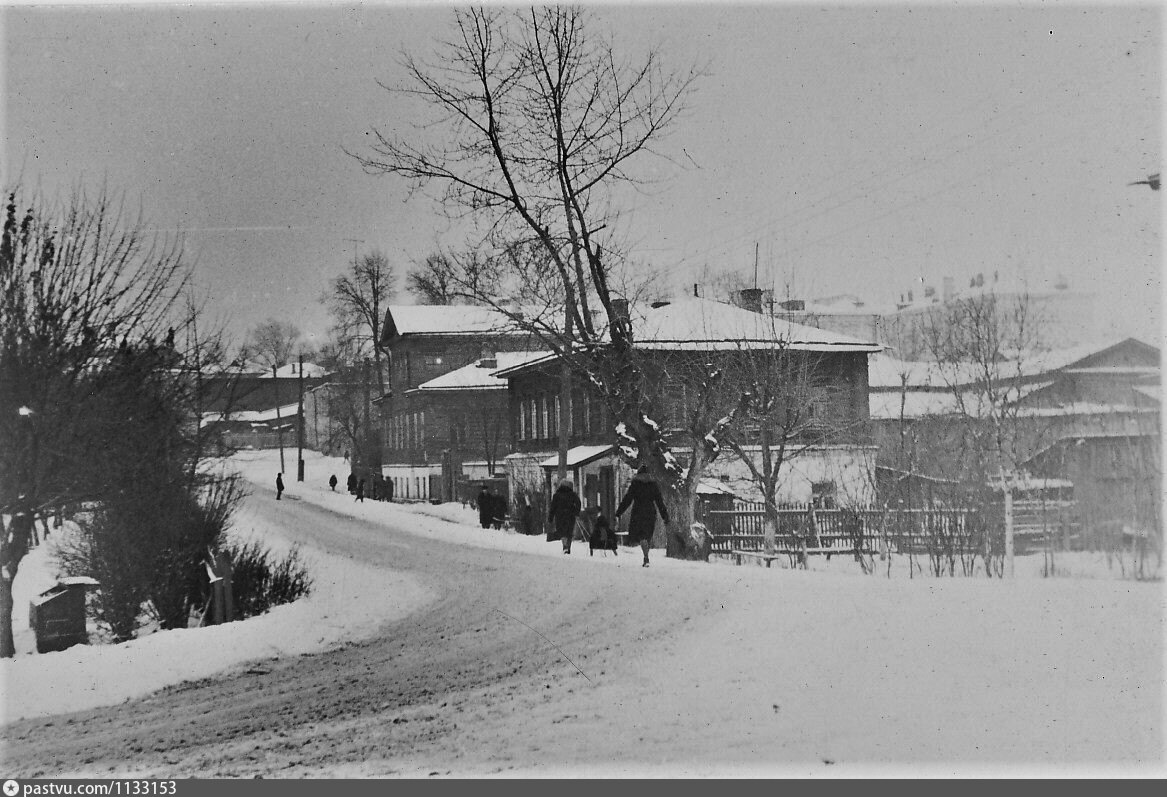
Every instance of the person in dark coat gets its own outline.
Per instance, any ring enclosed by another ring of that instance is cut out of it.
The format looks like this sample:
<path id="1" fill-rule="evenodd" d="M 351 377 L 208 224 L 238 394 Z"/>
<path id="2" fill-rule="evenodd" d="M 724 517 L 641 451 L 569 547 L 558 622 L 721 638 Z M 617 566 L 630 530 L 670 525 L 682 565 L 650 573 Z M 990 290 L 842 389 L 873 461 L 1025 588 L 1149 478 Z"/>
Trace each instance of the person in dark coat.
<path id="1" fill-rule="evenodd" d="M 581 510 L 581 500 L 574 490 L 572 482 L 568 479 L 564 479 L 560 483 L 550 503 L 548 518 L 551 528 L 548 533 L 548 542 L 559 538 L 562 542 L 564 554 L 569 554 L 574 533 L 575 521 Z"/>
<path id="2" fill-rule="evenodd" d="M 364 502 L 365 484 L 365 479 L 360 479 L 357 484 L 355 492 L 355 501 Z"/>
<path id="3" fill-rule="evenodd" d="M 483 484 L 476 498 L 480 524 L 483 529 L 488 529 L 491 525 L 493 519 L 494 509 L 494 501 L 489 486 Z"/>
<path id="4" fill-rule="evenodd" d="M 607 519 L 602 513 L 599 507 L 594 506 L 585 511 L 590 520 L 589 553 L 594 556 L 594 550 L 610 550 L 617 554 L 617 538 L 614 530 Z"/>
<path id="5" fill-rule="evenodd" d="M 395 485 L 392 478 L 385 479 L 386 499 L 388 503 L 393 501 Z"/>
<path id="6" fill-rule="evenodd" d="M 508 511 L 508 501 L 505 495 L 499 494 L 492 494 L 491 499 L 492 528 L 496 530 L 501 530 Z"/>
<path id="7" fill-rule="evenodd" d="M 276 498 L 277 500 L 281 500 L 281 496 L 284 489 L 284 483 L 282 479 L 282 473 L 278 473 L 276 479 L 276 489 L 277 493 Z"/>
<path id="8" fill-rule="evenodd" d="M 329 482 L 330 490 L 335 491 L 336 486 L 338 482 L 336 475 L 332 474 L 330 477 Z"/>
<path id="9" fill-rule="evenodd" d="M 639 542 L 643 552 L 643 567 L 649 567 L 649 549 L 655 528 L 656 514 L 658 510 L 664 523 L 668 523 L 669 517 L 659 486 L 650 476 L 646 465 L 640 465 L 615 513 L 617 520 L 630 506 L 629 543 Z"/>
<path id="10" fill-rule="evenodd" d="M 347 479 L 347 489 L 350 494 L 355 494 L 356 491 L 357 481 L 355 474 L 350 472 Z"/>

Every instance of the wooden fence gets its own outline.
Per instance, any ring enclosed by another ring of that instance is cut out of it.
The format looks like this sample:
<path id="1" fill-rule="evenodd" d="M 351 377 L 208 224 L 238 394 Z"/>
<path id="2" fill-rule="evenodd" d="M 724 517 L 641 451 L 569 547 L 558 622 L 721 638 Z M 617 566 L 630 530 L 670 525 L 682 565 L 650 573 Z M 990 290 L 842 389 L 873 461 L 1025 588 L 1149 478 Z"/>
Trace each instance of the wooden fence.
<path id="1" fill-rule="evenodd" d="M 944 550 L 965 549 L 976 544 L 985 527 L 976 511 L 967 509 L 823 509 L 804 505 L 780 507 L 775 545 L 779 552 L 795 553 L 805 547 L 825 552 L 873 554 L 883 546 L 890 552 L 913 552 L 926 553 Z M 765 516 L 764 504 L 737 501 L 732 510 L 707 509 L 700 517 L 713 536 L 713 553 L 728 553 L 732 551 L 763 551 L 765 547 L 763 524 Z"/>

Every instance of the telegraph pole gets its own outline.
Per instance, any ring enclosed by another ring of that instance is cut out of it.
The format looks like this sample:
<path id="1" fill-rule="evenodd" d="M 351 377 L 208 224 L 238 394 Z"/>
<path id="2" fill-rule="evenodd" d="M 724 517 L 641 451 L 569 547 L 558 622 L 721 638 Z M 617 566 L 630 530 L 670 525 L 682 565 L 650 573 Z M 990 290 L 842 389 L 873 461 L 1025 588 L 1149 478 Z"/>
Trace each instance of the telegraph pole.
<path id="1" fill-rule="evenodd" d="M 277 423 L 276 427 L 279 445 L 281 473 L 286 472 L 283 441 L 282 426 L 280 414 L 279 397 L 277 366 L 273 364 L 272 368 L 273 374 L 273 382 L 276 410 L 276 417 Z"/>
<path id="2" fill-rule="evenodd" d="M 304 462 L 303 458 L 304 438 L 304 428 L 305 424 L 304 413 L 304 392 L 303 367 L 304 363 L 303 354 L 299 354 L 299 361 L 298 388 L 298 420 L 297 431 L 298 453 L 298 461 L 297 482 L 304 482 Z"/>

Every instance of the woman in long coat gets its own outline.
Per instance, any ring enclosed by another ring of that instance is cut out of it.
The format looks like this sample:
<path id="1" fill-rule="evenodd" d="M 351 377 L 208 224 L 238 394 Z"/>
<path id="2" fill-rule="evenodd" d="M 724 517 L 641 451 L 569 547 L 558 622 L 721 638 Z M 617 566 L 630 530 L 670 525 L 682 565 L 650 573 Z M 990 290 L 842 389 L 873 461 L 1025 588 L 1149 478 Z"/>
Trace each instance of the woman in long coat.
<path id="1" fill-rule="evenodd" d="M 572 482 L 565 478 L 560 483 L 550 503 L 548 521 L 553 526 L 548 533 L 548 542 L 557 539 L 562 540 L 563 554 L 569 554 L 574 533 L 575 521 L 580 512 L 582 504 L 580 498 L 574 491 Z"/>
<path id="2" fill-rule="evenodd" d="M 663 522 L 667 523 L 669 519 L 667 510 L 659 487 L 649 474 L 647 465 L 640 465 L 615 513 L 617 519 L 631 506 L 629 526 L 629 543 L 639 542 L 643 552 L 643 567 L 649 567 L 649 549 L 655 528 L 656 514 L 658 509 Z"/>

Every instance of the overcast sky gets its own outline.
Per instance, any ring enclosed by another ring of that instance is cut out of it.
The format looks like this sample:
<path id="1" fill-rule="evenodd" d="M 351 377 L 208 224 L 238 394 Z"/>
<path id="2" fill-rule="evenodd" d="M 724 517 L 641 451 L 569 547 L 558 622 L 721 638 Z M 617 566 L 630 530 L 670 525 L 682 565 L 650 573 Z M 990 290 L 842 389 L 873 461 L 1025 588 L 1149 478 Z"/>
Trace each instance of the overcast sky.
<path id="1" fill-rule="evenodd" d="M 708 75 L 696 84 L 688 112 L 663 146 L 674 159 L 651 164 L 657 185 L 628 208 L 626 220 L 636 259 L 668 271 L 679 291 L 708 274 L 733 269 L 753 280 L 756 250 L 760 286 L 807 297 L 851 292 L 871 302 L 891 302 L 923 280 L 938 287 L 945 275 L 964 285 L 977 272 L 1024 278 L 1039 288 L 1065 277 L 1073 288 L 1099 294 L 1098 312 L 1120 331 L 1158 340 L 1162 294 L 1162 197 L 1145 186 L 1129 186 L 1161 168 L 1163 13 L 1156 4 L 853 4 L 830 7 L 776 3 L 736 6 L 717 3 L 593 5 L 595 16 L 630 53 L 655 45 L 675 67 L 708 62 Z M 294 322 L 307 334 L 324 334 L 328 318 L 319 296 L 357 251 L 384 250 L 401 271 L 450 240 L 435 207 L 390 177 L 368 176 L 341 148 L 359 149 L 369 130 L 408 123 L 408 108 L 377 84 L 397 82 L 402 50 L 428 55 L 451 21 L 449 5 L 256 5 L 9 7 L 3 8 L 3 179 L 56 196 L 74 184 L 105 184 L 140 204 L 153 227 L 185 230 L 187 251 L 216 311 L 238 337 L 267 316 Z"/>

